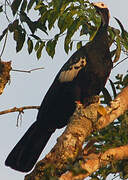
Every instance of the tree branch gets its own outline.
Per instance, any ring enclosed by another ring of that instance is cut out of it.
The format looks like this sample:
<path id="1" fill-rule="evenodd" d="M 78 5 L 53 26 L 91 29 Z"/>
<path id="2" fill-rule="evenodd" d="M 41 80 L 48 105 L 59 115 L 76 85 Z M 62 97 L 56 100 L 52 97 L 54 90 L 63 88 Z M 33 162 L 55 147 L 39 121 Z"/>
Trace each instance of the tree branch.
<path id="1" fill-rule="evenodd" d="M 120 61 L 115 65 L 114 64 L 113 69 L 123 62 L 128 59 L 128 56 L 126 57 Z"/>
<path id="2" fill-rule="evenodd" d="M 8 33 L 8 29 L 5 36 L 5 39 L 4 44 L 2 50 L 0 54 L 0 61 L 1 59 L 1 58 L 4 52 L 7 41 Z"/>
<path id="3" fill-rule="evenodd" d="M 96 121 L 99 104 L 97 101 L 97 103 L 93 103 L 85 108 L 81 105 L 76 104 L 78 105 L 73 115 L 70 119 L 70 123 L 68 124 L 66 129 L 64 133 L 59 137 L 57 143 L 50 153 L 48 153 L 44 159 L 38 162 L 33 171 L 25 177 L 25 180 L 38 180 L 42 177 L 44 176 L 44 171 L 50 167 L 51 165 L 54 166 L 55 170 L 61 174 L 63 174 L 60 179 L 61 180 L 72 180 L 83 179 L 101 167 L 107 165 L 112 160 L 110 157 L 114 158 L 114 160 L 118 160 L 126 158 L 128 158 L 128 146 L 123 146 L 116 148 L 110 149 L 105 152 L 102 154 L 97 154 L 99 155 L 92 153 L 91 155 L 91 159 L 87 160 L 86 163 L 84 161 L 80 166 L 88 172 L 85 174 L 81 174 L 78 176 L 74 177 L 72 173 L 73 172 L 68 172 L 65 174 L 62 173 L 66 172 L 66 169 L 70 158 L 70 163 L 72 162 L 73 163 L 78 155 L 82 154 L 82 146 L 85 141 L 85 137 L 86 138 L 90 135 L 92 131 L 96 130 L 100 130 L 108 125 L 125 112 L 128 108 L 128 87 L 127 87 L 122 90 L 122 91 L 115 99 L 115 100 L 111 102 L 111 105 L 106 107 L 106 115 L 99 118 L 97 122 Z M 52 173 L 54 174 L 53 176 L 57 174 Z M 90 159 L 90 154 L 89 157 Z"/>
<path id="4" fill-rule="evenodd" d="M 51 151 L 44 159 L 38 162 L 35 168 L 30 174 L 25 177 L 25 180 L 32 180 L 39 179 L 43 176 L 44 172 L 44 170 L 49 168 L 50 166 L 54 166 L 54 169 L 60 174 L 62 174 L 63 170 L 66 168 L 70 161 L 74 161 L 78 155 L 82 150 L 82 146 L 84 142 L 86 137 L 90 135 L 90 134 L 93 130 L 93 123 L 91 122 L 95 122 L 97 118 L 97 110 L 99 106 L 99 97 L 96 96 L 95 101 L 97 101 L 90 105 L 85 108 L 82 104 L 78 104 L 74 113 L 70 119 L 70 121 L 66 129 L 62 135 L 58 138 L 57 143 Z"/>
<path id="5" fill-rule="evenodd" d="M 113 148 L 108 150 L 103 153 L 95 154 L 90 154 L 87 160 L 87 156 L 84 160 L 86 161 L 81 163 L 81 168 L 82 168 L 88 172 L 84 174 L 80 174 L 76 176 L 74 176 L 72 172 L 68 172 L 62 175 L 59 179 L 60 180 L 82 180 L 87 177 L 100 168 L 109 164 L 114 161 L 116 161 L 124 159 L 128 159 L 128 145 L 124 145 L 126 146 L 122 146 L 115 148 Z"/>
<path id="6" fill-rule="evenodd" d="M 25 106 L 21 107 L 18 108 L 16 107 L 6 110 L 2 111 L 1 110 L 0 115 L 1 115 L 13 112 L 16 112 L 23 113 L 24 110 L 33 109 L 38 109 L 41 107 L 39 106 Z"/>
<path id="7" fill-rule="evenodd" d="M 59 179 L 60 180 L 82 180 L 86 177 L 87 177 L 100 168 L 109 164 L 113 161 L 116 161 L 124 159 L 128 159 L 128 145 L 124 145 L 126 146 L 122 146 L 115 148 L 113 148 L 108 150 L 103 153 L 96 154 L 92 153 L 85 157 L 84 159 L 86 162 L 81 163 L 81 168 L 82 168 L 88 172 L 84 174 L 79 174 L 78 176 L 74 176 L 72 172 L 68 172 L 62 175 Z M 121 115 L 127 110 L 128 110 L 128 87 L 127 87 L 122 90 L 122 92 L 114 99 L 116 100 L 112 101 L 110 107 L 108 106 L 106 107 L 107 113 L 106 115 L 99 118 L 96 124 L 96 129 L 99 130 L 107 126 L 108 125 Z M 92 145 L 91 142 L 90 144 Z"/>
<path id="8" fill-rule="evenodd" d="M 37 68 L 29 70 L 23 70 L 11 69 L 11 71 L 19 72 L 30 73 L 37 70 L 41 70 L 45 68 L 41 67 L 39 68 Z"/>

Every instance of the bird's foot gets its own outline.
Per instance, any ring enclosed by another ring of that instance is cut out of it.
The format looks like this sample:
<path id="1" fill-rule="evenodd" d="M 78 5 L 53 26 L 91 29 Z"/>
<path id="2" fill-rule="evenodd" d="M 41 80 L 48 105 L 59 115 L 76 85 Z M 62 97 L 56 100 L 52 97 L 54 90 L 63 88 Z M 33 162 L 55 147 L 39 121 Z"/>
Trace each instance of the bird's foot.
<path id="1" fill-rule="evenodd" d="M 100 116 L 105 116 L 107 113 L 107 111 L 104 106 L 100 105 L 99 104 L 98 110 L 97 110 Z"/>
<path id="2" fill-rule="evenodd" d="M 80 102 L 79 100 L 74 102 L 78 105 L 82 105 L 81 101 Z"/>

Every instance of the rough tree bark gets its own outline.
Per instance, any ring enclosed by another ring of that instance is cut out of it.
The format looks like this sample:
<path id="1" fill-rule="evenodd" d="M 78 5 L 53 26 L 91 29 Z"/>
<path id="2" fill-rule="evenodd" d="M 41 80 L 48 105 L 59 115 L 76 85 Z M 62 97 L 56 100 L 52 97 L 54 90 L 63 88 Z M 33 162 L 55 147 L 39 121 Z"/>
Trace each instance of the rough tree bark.
<path id="1" fill-rule="evenodd" d="M 97 119 L 99 117 L 98 110 L 99 105 L 99 101 L 97 100 L 85 108 L 82 105 L 78 104 L 76 110 L 73 115 L 70 119 L 70 122 L 67 127 L 65 131 L 58 139 L 57 144 L 53 148 L 50 153 L 47 154 L 45 158 L 38 162 L 33 171 L 25 177 L 25 180 L 40 180 L 44 175 L 44 171 L 51 166 L 54 166 L 54 168 L 60 176 L 59 180 L 72 180 L 83 179 L 91 174 L 101 167 L 106 165 L 111 162 L 112 158 L 115 160 L 128 159 L 128 146 L 123 146 L 115 148 L 110 149 L 103 153 L 97 154 L 92 153 L 84 157 L 82 150 L 82 146 L 86 138 L 90 135 L 92 131 L 97 130 L 97 131 L 105 127 L 115 120 L 118 117 L 124 113 L 128 108 L 128 86 L 122 90 L 122 92 L 109 104 L 111 105 L 106 107 L 106 114 Z M 83 157 L 86 161 L 80 164 L 81 168 L 85 170 L 85 172 L 76 176 L 73 175 L 72 172 L 66 171 L 67 166 L 69 162 L 74 162 L 78 155 L 83 155 Z M 52 176 L 57 175 L 53 173 Z"/>

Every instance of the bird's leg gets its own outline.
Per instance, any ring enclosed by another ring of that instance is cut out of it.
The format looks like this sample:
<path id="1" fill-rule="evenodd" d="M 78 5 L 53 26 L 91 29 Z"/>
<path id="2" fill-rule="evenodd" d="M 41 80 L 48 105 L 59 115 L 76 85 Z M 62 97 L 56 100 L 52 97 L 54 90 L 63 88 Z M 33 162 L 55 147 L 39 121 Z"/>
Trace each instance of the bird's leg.
<path id="1" fill-rule="evenodd" d="M 82 102 L 80 100 L 76 100 L 75 103 L 79 105 L 82 105 Z"/>
<path id="2" fill-rule="evenodd" d="M 85 107 L 91 105 L 89 104 L 100 103 L 100 101 L 99 96 L 91 96 L 84 98 L 84 99 L 83 103 Z"/>
<path id="3" fill-rule="evenodd" d="M 100 105 L 100 101 L 99 96 L 90 96 L 92 97 L 85 98 L 84 101 L 84 106 L 86 107 L 90 105 L 91 104 L 98 102 L 99 104 L 98 111 L 97 109 L 99 116 L 103 116 L 106 115 L 107 112 L 105 108 L 103 107 L 105 106 Z"/>

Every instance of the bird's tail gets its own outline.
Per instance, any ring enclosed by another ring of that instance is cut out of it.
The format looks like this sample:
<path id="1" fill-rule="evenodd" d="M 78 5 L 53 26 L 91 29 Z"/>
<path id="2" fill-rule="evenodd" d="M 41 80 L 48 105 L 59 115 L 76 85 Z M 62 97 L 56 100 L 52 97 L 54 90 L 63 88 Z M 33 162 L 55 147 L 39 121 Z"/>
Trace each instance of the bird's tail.
<path id="1" fill-rule="evenodd" d="M 29 128 L 25 134 L 21 139 L 16 145 L 10 153 L 7 158 L 4 165 L 9 166 L 14 169 L 23 172 L 27 172 L 31 170 L 39 157 L 46 144 L 54 131 L 55 130 L 48 131 L 48 129 L 45 129 L 39 126 L 37 121 L 35 124 L 34 122 L 30 128 Z"/>

